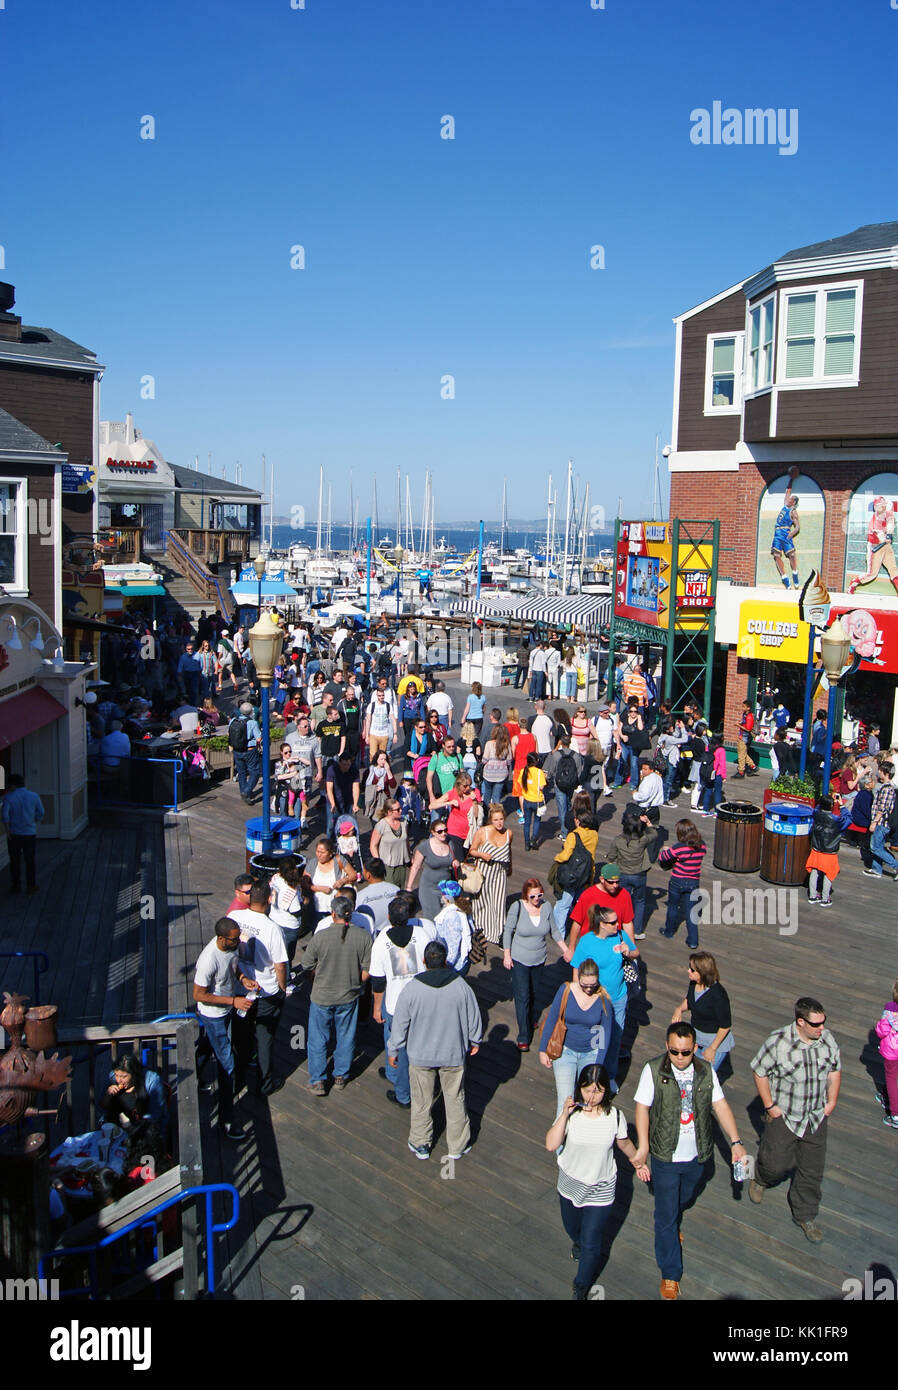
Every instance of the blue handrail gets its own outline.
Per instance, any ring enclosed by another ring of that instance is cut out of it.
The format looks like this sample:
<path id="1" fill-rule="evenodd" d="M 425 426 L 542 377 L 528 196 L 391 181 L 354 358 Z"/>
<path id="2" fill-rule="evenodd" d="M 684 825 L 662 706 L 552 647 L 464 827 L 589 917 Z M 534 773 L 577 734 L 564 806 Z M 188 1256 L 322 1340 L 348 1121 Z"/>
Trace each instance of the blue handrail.
<path id="1" fill-rule="evenodd" d="M 211 1296 L 216 1292 L 213 1236 L 233 1229 L 239 1219 L 240 1203 L 239 1193 L 233 1185 L 225 1183 L 213 1183 L 194 1186 L 177 1192 L 121 1229 L 108 1235 L 91 1245 L 61 1247 L 46 1253 L 38 1263 L 38 1279 L 46 1278 L 45 1264 L 55 1259 L 81 1254 L 89 1256 L 91 1273 L 90 1296 L 95 1299 L 97 1295 L 96 1256 L 100 1249 L 106 1248 L 135 1230 L 148 1224 L 158 1215 L 189 1198 L 204 1196 L 205 1203 L 206 1293 Z M 228 1192 L 232 1199 L 232 1214 L 225 1223 L 214 1223 L 212 1216 L 212 1200 L 216 1192 Z M 83 1289 L 61 1291 L 60 1298 L 83 1296 Z"/>
<path id="2" fill-rule="evenodd" d="M 27 951 L 18 951 L 0 952 L 0 958 L 15 958 L 32 957 L 34 974 L 34 993 L 30 998 L 33 1005 L 37 1006 L 40 1002 L 39 974 L 47 972 L 49 965 L 49 958 L 44 952 L 35 950 Z M 39 961 L 44 962 L 39 965 Z"/>
<path id="3" fill-rule="evenodd" d="M 98 752 L 96 756 L 96 785 L 97 805 L 131 805 L 139 807 L 154 807 L 158 805 L 160 809 L 169 810 L 177 813 L 179 803 L 178 776 L 183 773 L 183 763 L 181 758 L 136 758 L 131 755 L 118 754 L 114 755 L 119 762 L 137 763 L 140 767 L 155 763 L 174 766 L 173 785 L 173 804 L 146 803 L 130 800 L 124 801 L 112 798 L 103 798 L 101 777 L 102 767 L 101 756 Z M 94 761 L 94 756 L 90 756 L 89 763 Z"/>

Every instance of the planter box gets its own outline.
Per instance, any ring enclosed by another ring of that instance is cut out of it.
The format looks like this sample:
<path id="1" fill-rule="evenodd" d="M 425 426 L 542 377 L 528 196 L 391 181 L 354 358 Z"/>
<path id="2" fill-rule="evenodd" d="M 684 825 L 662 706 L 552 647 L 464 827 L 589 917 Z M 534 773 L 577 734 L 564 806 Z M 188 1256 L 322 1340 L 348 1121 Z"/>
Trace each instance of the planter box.
<path id="1" fill-rule="evenodd" d="M 788 804 L 805 805 L 814 808 L 816 799 L 812 796 L 806 796 L 789 793 L 780 793 L 767 788 L 763 794 L 763 806 L 764 810 L 772 802 L 778 802 Z"/>

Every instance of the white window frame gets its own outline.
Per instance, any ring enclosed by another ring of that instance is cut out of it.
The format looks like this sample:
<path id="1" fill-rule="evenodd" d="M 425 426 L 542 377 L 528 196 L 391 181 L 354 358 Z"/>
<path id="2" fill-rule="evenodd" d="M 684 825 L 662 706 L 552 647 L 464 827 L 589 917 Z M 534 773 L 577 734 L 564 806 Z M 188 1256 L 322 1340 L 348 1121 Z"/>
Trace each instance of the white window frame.
<path id="1" fill-rule="evenodd" d="M 744 331 L 733 331 L 708 334 L 706 340 L 704 416 L 735 415 L 741 414 L 744 361 Z M 726 339 L 734 339 L 734 399 L 732 405 L 713 405 L 713 355 L 715 342 Z"/>
<path id="2" fill-rule="evenodd" d="M 756 302 L 746 306 L 746 320 L 744 342 L 744 363 L 743 400 L 751 399 L 772 390 L 776 379 L 776 364 L 775 357 L 777 348 L 778 316 L 777 296 L 775 290 Z M 756 387 L 752 384 L 751 361 L 751 316 L 754 311 L 762 312 L 764 305 L 773 302 L 773 320 L 771 340 L 770 380 Z"/>
<path id="3" fill-rule="evenodd" d="M 0 475 L 0 486 L 14 486 L 17 490 L 15 501 L 17 522 L 15 575 L 13 583 L 6 585 L 0 584 L 0 594 L 8 598 L 28 598 L 28 498 L 27 479 L 23 477 Z"/>
<path id="4" fill-rule="evenodd" d="M 861 333 L 864 280 L 837 281 L 819 285 L 814 284 L 802 287 L 793 284 L 780 291 L 781 302 L 777 341 L 776 384 L 780 390 L 799 390 L 832 388 L 843 389 L 858 386 L 861 349 Z M 855 320 L 854 325 L 855 355 L 853 372 L 836 376 L 824 376 L 822 372 L 825 353 L 825 297 L 827 292 L 855 290 Z M 803 378 L 785 378 L 787 297 L 801 294 L 816 295 L 814 337 L 815 345 L 814 375 Z"/>

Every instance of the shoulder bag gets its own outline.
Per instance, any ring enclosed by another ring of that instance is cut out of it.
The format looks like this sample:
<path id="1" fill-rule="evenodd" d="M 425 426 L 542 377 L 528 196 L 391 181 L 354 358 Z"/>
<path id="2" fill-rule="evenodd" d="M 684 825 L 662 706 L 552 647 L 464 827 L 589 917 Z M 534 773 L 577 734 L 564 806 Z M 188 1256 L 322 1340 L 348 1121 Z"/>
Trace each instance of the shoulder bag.
<path id="1" fill-rule="evenodd" d="M 567 1029 L 565 1019 L 566 1009 L 571 987 L 570 983 L 565 985 L 558 1018 L 546 1046 L 546 1054 L 550 1061 L 557 1060 L 561 1057 L 565 1041 Z"/>
<path id="2" fill-rule="evenodd" d="M 629 997 L 640 996 L 642 992 L 641 979 L 638 962 L 625 956 L 622 960 L 622 968 L 623 978 Z M 623 932 L 618 933 L 622 946 L 624 943 Z"/>
<path id="3" fill-rule="evenodd" d="M 471 861 L 466 861 L 462 868 L 462 875 L 460 881 L 463 892 L 469 896 L 475 896 L 483 889 L 483 872 L 479 865 Z"/>

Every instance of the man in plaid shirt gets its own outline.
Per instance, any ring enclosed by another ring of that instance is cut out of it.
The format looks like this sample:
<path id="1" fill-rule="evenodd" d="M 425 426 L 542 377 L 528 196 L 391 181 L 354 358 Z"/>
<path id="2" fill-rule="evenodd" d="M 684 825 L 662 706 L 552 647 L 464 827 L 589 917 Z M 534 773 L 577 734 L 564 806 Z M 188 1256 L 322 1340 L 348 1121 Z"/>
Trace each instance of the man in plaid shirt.
<path id="1" fill-rule="evenodd" d="M 890 869 L 892 878 L 898 877 L 898 862 L 886 847 L 886 837 L 889 831 L 890 820 L 895 804 L 896 790 L 892 782 L 894 766 L 891 762 L 885 762 L 878 766 L 878 784 L 873 800 L 870 829 L 871 833 L 870 849 L 871 865 L 862 872 L 868 876 L 882 877 L 884 864 Z"/>
<path id="2" fill-rule="evenodd" d="M 815 1220 L 819 1208 L 826 1150 L 827 1120 L 837 1102 L 841 1080 L 840 1050 L 832 1035 L 825 1029 L 826 1015 L 820 1002 L 805 996 L 795 1003 L 795 1023 L 771 1033 L 751 1062 L 756 1087 L 764 1107 L 766 1124 L 757 1159 L 757 1176 L 749 1184 L 749 1197 L 756 1204 L 762 1201 L 765 1189 L 795 1169 L 788 1196 L 793 1220 L 813 1243 L 823 1240 L 823 1231 Z"/>

